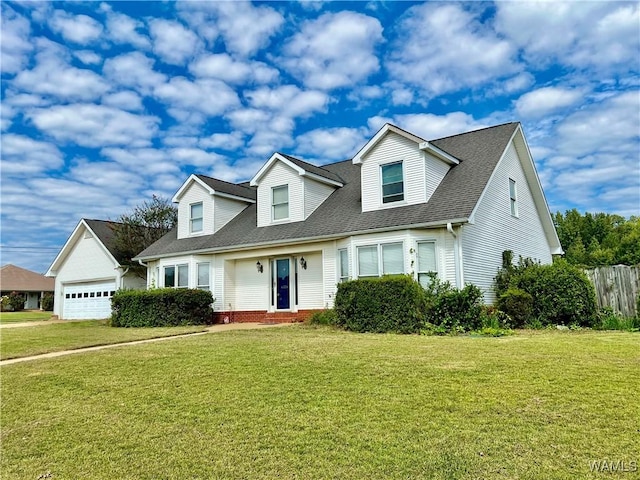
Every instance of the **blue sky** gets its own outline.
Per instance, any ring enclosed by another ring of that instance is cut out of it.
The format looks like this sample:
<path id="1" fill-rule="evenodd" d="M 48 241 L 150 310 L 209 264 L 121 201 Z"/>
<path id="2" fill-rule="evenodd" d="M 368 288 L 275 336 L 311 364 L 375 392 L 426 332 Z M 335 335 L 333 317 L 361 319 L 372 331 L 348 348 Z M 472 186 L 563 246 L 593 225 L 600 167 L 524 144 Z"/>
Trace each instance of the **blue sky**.
<path id="1" fill-rule="evenodd" d="M 575 208 L 582 211 L 640 215 L 640 8 L 637 2 L 454 3 L 372 2 L 89 2 L 2 2 L 1 218 L 1 264 L 11 263 L 44 273 L 80 218 L 114 219 L 155 194 L 171 197 L 190 173 L 197 172 L 229 181 L 247 181 L 276 150 L 321 164 L 350 158 L 387 120 L 428 140 L 508 121 L 521 120 L 552 212 Z"/>

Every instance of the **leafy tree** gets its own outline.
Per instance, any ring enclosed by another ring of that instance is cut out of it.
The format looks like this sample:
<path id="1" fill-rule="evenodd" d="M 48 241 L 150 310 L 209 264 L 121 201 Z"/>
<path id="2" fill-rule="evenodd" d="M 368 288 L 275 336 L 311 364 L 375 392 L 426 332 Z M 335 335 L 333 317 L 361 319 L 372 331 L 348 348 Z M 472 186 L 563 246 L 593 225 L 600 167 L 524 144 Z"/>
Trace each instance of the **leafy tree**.
<path id="1" fill-rule="evenodd" d="M 621 216 L 613 214 L 599 213 L 593 214 L 588 212 L 583 215 L 574 209 L 564 213 L 557 212 L 553 217 L 561 244 L 565 252 L 565 259 L 571 264 L 589 267 L 620 264 L 635 265 L 640 263 L 640 217 L 631 216 L 628 220 Z"/>
<path id="2" fill-rule="evenodd" d="M 169 232 L 177 223 L 177 208 L 167 199 L 154 195 L 150 201 L 145 201 L 140 205 L 136 206 L 131 213 L 121 215 L 118 219 L 119 223 L 114 226 L 114 243 L 116 251 L 122 265 L 128 266 L 130 270 L 142 278 L 146 278 L 146 269 L 131 259 Z"/>

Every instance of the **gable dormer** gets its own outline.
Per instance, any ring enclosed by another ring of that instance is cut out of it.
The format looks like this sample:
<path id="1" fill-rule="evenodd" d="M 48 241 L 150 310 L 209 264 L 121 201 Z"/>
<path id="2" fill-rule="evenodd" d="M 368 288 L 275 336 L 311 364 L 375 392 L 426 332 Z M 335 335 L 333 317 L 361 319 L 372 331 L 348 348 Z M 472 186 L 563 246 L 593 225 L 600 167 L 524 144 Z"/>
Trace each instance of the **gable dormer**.
<path id="1" fill-rule="evenodd" d="M 326 170 L 285 154 L 275 153 L 265 164 L 251 180 L 250 185 L 257 188 L 257 227 L 304 221 L 325 200 L 338 188 L 343 186 L 342 180 L 336 175 Z"/>
<path id="2" fill-rule="evenodd" d="M 427 202 L 450 168 L 460 162 L 458 160 L 419 137 L 390 124 L 385 124 L 367 144 L 353 157 L 353 164 L 361 164 L 362 206 L 363 212 Z"/>
<path id="3" fill-rule="evenodd" d="M 256 191 L 250 188 L 201 175 L 191 175 L 171 200 L 178 204 L 178 230 L 177 235 L 178 239 L 204 235 L 210 235 L 215 233 L 249 205 L 256 202 Z"/>

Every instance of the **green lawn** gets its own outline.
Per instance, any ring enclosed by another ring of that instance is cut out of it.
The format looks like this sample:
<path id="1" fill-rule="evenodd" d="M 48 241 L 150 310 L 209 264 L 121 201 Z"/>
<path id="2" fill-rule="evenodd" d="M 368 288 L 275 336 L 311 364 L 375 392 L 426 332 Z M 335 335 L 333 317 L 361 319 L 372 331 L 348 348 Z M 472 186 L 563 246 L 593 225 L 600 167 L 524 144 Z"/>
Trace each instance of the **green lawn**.
<path id="1" fill-rule="evenodd" d="M 12 365 L 2 367 L 2 396 L 0 476 L 3 480 L 36 478 L 49 474 L 52 479 L 266 479 L 279 478 L 318 479 L 564 479 L 639 478 L 636 473 L 591 473 L 590 461 L 624 461 L 627 469 L 640 459 L 640 334 L 597 332 L 523 332 L 504 338 L 438 337 L 355 334 L 328 329 L 294 326 L 285 328 L 228 332 Z"/>
<path id="2" fill-rule="evenodd" d="M 42 321 L 49 320 L 52 316 L 52 312 L 34 311 L 22 311 L 20 312 L 0 312 L 0 324 L 16 323 L 25 322 L 38 321 Z"/>
<path id="3" fill-rule="evenodd" d="M 84 321 L 14 328 L 5 328 L 0 331 L 0 360 L 63 350 L 125 342 L 201 331 L 205 329 L 201 326 L 154 328 L 117 328 L 109 327 L 106 320 L 91 320 Z"/>

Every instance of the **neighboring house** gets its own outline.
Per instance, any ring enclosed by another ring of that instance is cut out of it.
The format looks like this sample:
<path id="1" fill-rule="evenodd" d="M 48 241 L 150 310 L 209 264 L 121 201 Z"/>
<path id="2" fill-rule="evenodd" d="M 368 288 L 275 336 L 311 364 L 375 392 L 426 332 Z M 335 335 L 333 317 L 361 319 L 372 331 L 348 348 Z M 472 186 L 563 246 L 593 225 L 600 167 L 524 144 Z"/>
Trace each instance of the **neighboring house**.
<path id="1" fill-rule="evenodd" d="M 0 268 L 0 294 L 3 296 L 15 292 L 19 293 L 24 296 L 25 300 L 24 308 L 31 310 L 41 308 L 41 300 L 45 293 L 54 293 L 54 282 L 53 280 L 35 272 L 9 264 Z"/>
<path id="2" fill-rule="evenodd" d="M 54 314 L 63 319 L 77 319 L 84 318 L 97 319 L 111 317 L 111 298 L 116 290 L 123 288 L 144 288 L 146 284 L 145 280 L 134 275 L 122 263 L 124 259 L 118 257 L 114 243 L 114 227 L 117 223 L 109 221 L 82 219 L 78 224 L 45 275 L 55 278 Z"/>
<path id="3" fill-rule="evenodd" d="M 191 175 L 172 199 L 178 203 L 178 227 L 135 257 L 148 265 L 148 286 L 210 289 L 215 299 L 214 308 L 218 320 L 243 321 L 269 320 L 286 321 L 302 319 L 312 311 L 332 306 L 339 281 L 390 274 L 410 274 L 423 283 L 429 282 L 429 271 L 460 288 L 470 282 L 481 288 L 488 303 L 494 302 L 493 280 L 501 264 L 504 249 L 546 263 L 562 251 L 521 125 L 510 123 L 429 141 L 387 123 L 352 159 L 319 167 L 280 153 L 275 153 L 247 184 L 232 184 L 200 175 Z"/>

